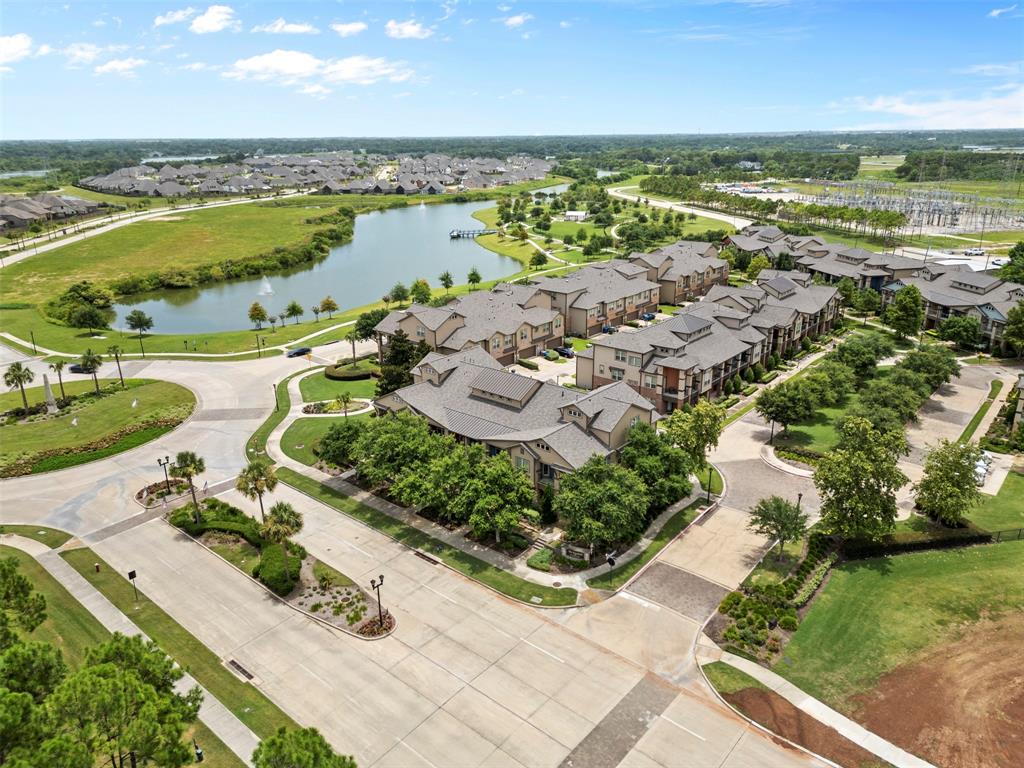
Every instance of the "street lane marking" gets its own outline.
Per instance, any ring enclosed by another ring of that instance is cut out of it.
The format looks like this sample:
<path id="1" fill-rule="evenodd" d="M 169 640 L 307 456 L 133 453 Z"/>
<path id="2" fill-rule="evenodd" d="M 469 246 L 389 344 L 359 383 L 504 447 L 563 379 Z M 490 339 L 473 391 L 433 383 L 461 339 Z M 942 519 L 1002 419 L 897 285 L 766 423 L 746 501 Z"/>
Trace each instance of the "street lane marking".
<path id="1" fill-rule="evenodd" d="M 552 653 L 537 645 L 533 643 L 529 640 L 525 638 L 522 638 L 522 642 L 547 655 L 559 662 L 565 664 L 564 660 L 560 658 Z"/>
<path id="2" fill-rule="evenodd" d="M 708 741 L 704 737 L 689 729 L 675 721 L 663 714 L 658 716 L 680 729 L 704 742 Z"/>
<path id="3" fill-rule="evenodd" d="M 438 768 L 437 766 L 403 740 L 403 739 L 396 740 L 401 744 L 407 749 L 422 760 L 428 765 L 432 768 Z"/>
<path id="4" fill-rule="evenodd" d="M 432 592 L 446 600 L 458 606 L 463 607 L 460 603 L 455 600 L 447 595 L 433 588 L 426 584 L 422 584 L 422 586 Z"/>

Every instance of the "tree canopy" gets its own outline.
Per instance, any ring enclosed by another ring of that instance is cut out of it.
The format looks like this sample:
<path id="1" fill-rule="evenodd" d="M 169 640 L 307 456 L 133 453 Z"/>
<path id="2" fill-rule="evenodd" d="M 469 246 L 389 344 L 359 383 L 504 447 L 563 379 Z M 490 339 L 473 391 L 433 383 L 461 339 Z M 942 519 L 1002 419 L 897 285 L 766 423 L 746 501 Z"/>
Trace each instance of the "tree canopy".
<path id="1" fill-rule="evenodd" d="M 554 502 L 554 509 L 565 524 L 565 532 L 568 540 L 603 548 L 619 542 L 631 542 L 640 536 L 645 526 L 649 501 L 647 491 L 639 477 L 626 467 L 608 462 L 602 457 L 594 456 L 574 472 L 562 478 L 559 490 Z"/>

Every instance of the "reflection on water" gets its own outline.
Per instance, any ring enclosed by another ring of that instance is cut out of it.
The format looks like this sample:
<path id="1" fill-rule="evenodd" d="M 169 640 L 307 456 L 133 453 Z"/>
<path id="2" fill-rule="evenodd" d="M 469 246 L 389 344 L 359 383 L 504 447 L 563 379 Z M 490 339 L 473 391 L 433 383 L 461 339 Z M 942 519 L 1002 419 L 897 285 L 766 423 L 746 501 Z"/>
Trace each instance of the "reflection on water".
<path id="1" fill-rule="evenodd" d="M 264 276 L 192 289 L 171 290 L 133 297 L 132 304 L 117 305 L 115 327 L 122 327 L 124 315 L 137 307 L 152 316 L 156 333 L 199 333 L 248 328 L 247 311 L 253 301 L 260 301 L 271 315 L 280 315 L 291 301 L 297 301 L 307 310 L 304 319 L 310 319 L 310 308 L 330 294 L 342 309 L 377 301 L 399 280 L 408 286 L 415 278 L 425 278 L 435 287 L 442 271 L 451 271 L 456 283 L 464 283 L 468 271 L 475 266 L 486 281 L 516 272 L 521 268 L 516 261 L 496 254 L 468 239 L 449 239 L 449 230 L 481 228 L 482 224 L 470 215 L 475 211 L 496 205 L 493 201 L 472 203 L 414 206 L 359 215 L 356 220 L 354 237 L 350 243 L 335 247 L 324 261 L 265 276 L 272 285 L 273 295 L 262 295 Z"/>

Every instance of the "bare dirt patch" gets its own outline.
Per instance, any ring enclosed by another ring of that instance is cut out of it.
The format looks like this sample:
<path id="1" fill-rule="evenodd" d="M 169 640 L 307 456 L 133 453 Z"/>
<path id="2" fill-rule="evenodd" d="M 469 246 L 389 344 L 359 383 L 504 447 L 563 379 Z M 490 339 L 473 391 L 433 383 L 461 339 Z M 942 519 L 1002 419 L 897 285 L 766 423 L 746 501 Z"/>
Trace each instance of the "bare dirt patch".
<path id="1" fill-rule="evenodd" d="M 844 737 L 834 730 L 811 717 L 774 692 L 756 688 L 747 688 L 737 692 L 723 695 L 725 699 L 748 717 L 777 734 L 841 765 L 850 768 L 858 768 L 862 766 L 885 764 L 879 758 Z"/>
<path id="2" fill-rule="evenodd" d="M 1020 765 L 1024 747 L 1024 616 L 1017 615 L 995 620 L 984 620 L 972 626 L 954 643 L 934 649 L 918 660 L 901 666 L 883 676 L 871 691 L 856 698 L 860 708 L 858 719 L 868 729 L 943 768 L 1007 768 Z"/>

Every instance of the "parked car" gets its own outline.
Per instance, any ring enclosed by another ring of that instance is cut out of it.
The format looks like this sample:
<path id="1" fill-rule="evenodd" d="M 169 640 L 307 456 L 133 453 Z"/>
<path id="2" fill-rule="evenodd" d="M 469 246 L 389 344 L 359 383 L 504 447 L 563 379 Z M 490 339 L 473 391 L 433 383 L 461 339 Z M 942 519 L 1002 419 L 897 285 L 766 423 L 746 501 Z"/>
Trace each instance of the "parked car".
<path id="1" fill-rule="evenodd" d="M 606 325 L 602 327 L 602 332 L 610 334 L 616 333 L 618 331 L 614 326 Z"/>
<path id="2" fill-rule="evenodd" d="M 553 348 L 560 355 L 565 358 L 570 359 L 575 357 L 575 353 L 571 346 L 565 346 Z"/>
<path id="3" fill-rule="evenodd" d="M 645 312 L 640 315 L 640 318 L 645 321 L 649 322 L 654 320 L 656 316 L 655 313 Z"/>
<path id="4" fill-rule="evenodd" d="M 290 358 L 300 357 L 311 353 L 312 349 L 308 347 L 301 347 L 293 349 L 287 351 L 286 356 Z"/>
<path id="5" fill-rule="evenodd" d="M 68 371 L 72 373 L 87 374 L 91 374 L 94 372 L 94 368 L 90 366 L 84 366 L 79 363 L 73 363 L 68 366 Z"/>

